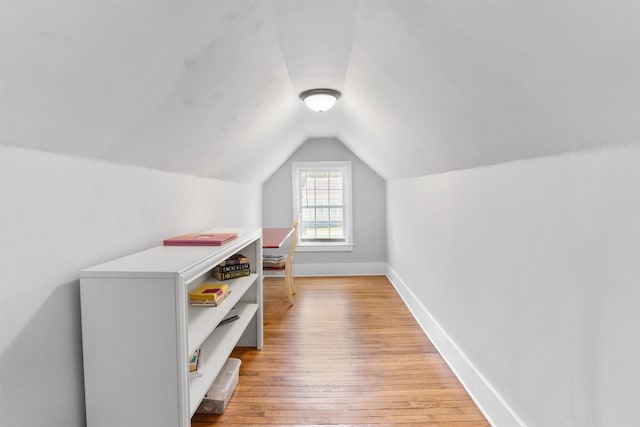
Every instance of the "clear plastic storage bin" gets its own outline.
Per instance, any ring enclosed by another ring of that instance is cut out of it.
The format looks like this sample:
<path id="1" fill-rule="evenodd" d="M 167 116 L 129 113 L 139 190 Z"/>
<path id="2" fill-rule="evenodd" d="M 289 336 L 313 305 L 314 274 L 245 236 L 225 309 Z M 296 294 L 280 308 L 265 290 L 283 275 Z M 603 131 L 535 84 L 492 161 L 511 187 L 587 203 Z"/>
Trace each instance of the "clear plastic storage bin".
<path id="1" fill-rule="evenodd" d="M 223 413 L 237 385 L 239 377 L 239 370 L 241 363 L 241 359 L 232 358 L 228 358 L 197 410 L 198 413 L 220 414 Z"/>

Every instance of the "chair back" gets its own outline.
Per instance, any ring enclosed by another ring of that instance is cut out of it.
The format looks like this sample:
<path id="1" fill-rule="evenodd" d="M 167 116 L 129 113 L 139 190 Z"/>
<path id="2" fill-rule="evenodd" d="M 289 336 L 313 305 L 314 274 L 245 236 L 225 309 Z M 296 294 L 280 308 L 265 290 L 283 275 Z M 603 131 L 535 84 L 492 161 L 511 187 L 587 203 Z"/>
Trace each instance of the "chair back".
<path id="1" fill-rule="evenodd" d="M 294 254 L 298 239 L 298 232 L 299 226 L 298 219 L 296 219 L 293 224 L 294 228 L 293 234 L 292 234 L 291 238 L 291 242 L 287 258 L 287 263 L 291 263 L 293 259 Z"/>

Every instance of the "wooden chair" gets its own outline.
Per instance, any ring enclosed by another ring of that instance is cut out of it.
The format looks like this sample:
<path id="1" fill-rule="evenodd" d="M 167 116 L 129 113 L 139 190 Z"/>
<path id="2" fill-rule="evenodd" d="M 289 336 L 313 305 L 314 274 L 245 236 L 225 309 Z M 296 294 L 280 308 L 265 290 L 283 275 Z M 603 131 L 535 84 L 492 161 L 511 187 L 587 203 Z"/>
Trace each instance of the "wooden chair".
<path id="1" fill-rule="evenodd" d="M 292 271 L 292 266 L 294 254 L 298 238 L 298 221 L 296 220 L 293 225 L 294 230 L 291 236 L 291 241 L 288 253 L 283 266 L 279 267 L 265 267 L 266 270 L 284 270 L 284 276 L 285 284 L 290 304 L 292 307 L 294 303 L 293 295 L 295 295 L 295 289 Z"/>

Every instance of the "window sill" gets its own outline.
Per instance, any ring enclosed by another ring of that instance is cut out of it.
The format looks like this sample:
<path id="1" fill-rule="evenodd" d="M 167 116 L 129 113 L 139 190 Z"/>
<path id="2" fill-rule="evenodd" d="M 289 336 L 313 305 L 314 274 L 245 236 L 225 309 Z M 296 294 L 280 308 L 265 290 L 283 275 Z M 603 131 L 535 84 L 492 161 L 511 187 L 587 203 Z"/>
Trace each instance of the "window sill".
<path id="1" fill-rule="evenodd" d="M 298 243 L 296 247 L 296 252 L 349 252 L 353 251 L 353 244 L 321 244 L 317 243 L 307 244 Z"/>

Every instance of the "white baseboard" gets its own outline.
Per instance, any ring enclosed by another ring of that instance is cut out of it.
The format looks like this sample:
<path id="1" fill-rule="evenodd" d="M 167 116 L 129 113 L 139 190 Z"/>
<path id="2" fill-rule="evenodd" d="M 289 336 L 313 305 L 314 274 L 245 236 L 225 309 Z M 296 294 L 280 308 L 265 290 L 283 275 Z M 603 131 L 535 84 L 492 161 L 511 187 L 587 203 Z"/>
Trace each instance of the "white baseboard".
<path id="1" fill-rule="evenodd" d="M 301 277 L 304 276 L 339 276 L 362 275 L 386 275 L 387 269 L 386 263 L 382 262 L 370 262 L 368 263 L 329 263 L 307 264 L 293 264 L 293 275 Z M 281 270 L 264 270 L 264 277 L 283 277 L 283 271 Z"/>
<path id="2" fill-rule="evenodd" d="M 387 266 L 387 276 L 421 327 L 477 405 L 492 426 L 497 427 L 525 427 L 524 423 L 505 402 L 490 384 L 474 366 L 428 311 L 406 284 L 390 266 Z"/>

